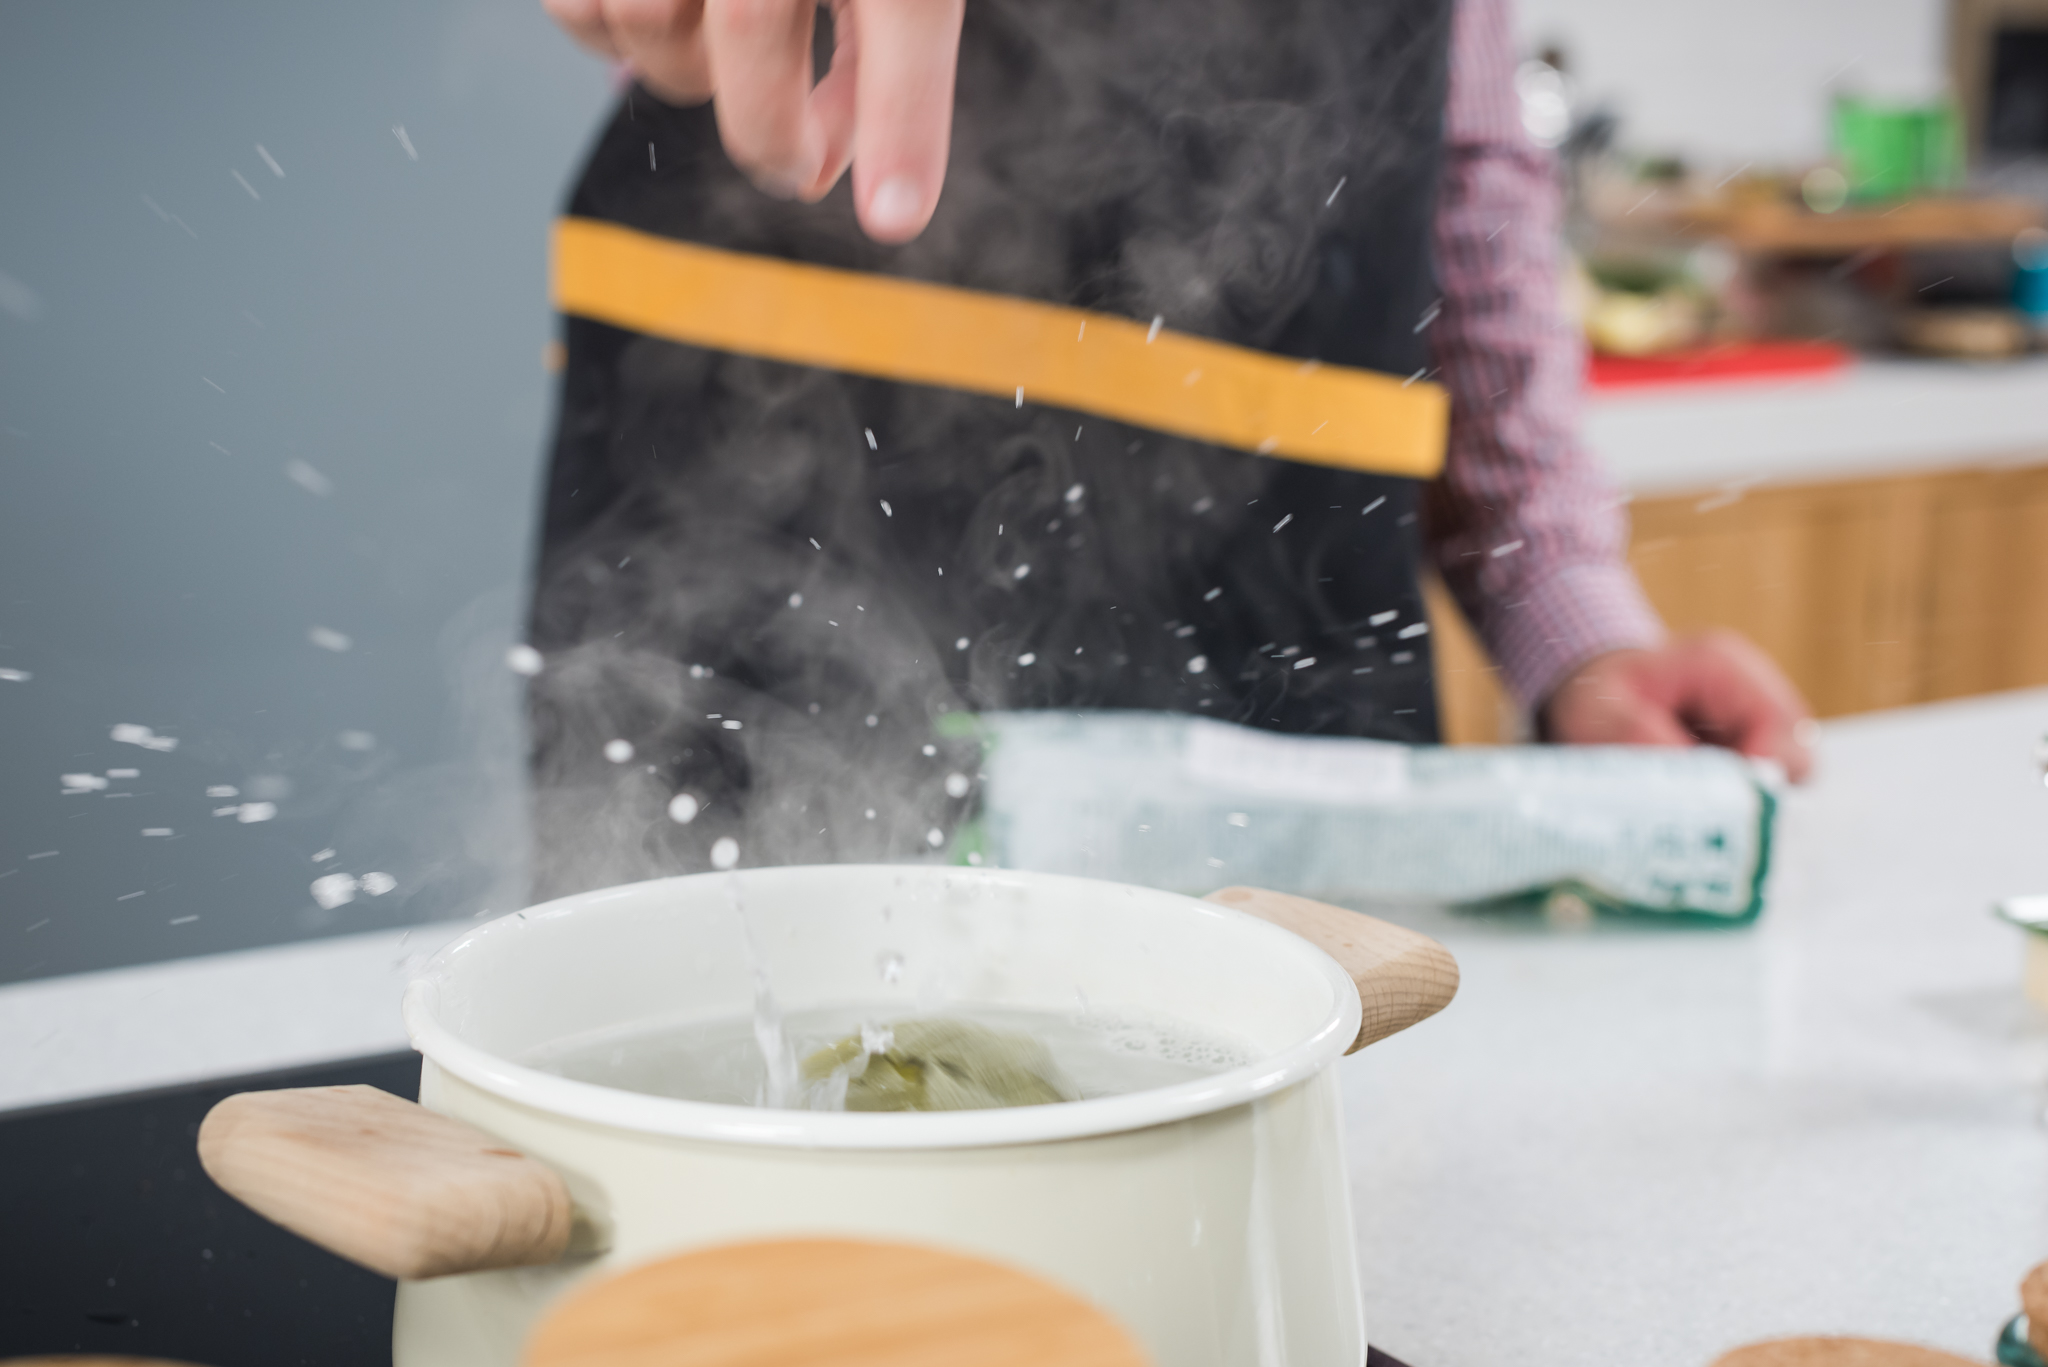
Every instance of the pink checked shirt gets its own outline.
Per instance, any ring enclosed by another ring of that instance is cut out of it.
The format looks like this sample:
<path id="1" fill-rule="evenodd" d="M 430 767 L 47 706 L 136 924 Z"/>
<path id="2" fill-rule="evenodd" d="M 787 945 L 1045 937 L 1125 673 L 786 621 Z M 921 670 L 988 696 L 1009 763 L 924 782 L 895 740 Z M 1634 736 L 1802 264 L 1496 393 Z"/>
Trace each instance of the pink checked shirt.
<path id="1" fill-rule="evenodd" d="M 1443 309 L 1429 329 L 1433 360 L 1453 399 L 1448 459 L 1443 476 L 1425 495 L 1425 524 L 1435 562 L 1522 705 L 1536 707 L 1581 664 L 1606 650 L 1660 644 L 1665 632 L 1625 561 L 1626 522 L 1620 499 L 1578 437 L 1584 362 L 1582 335 L 1563 311 L 1558 284 L 1561 198 L 1552 157 L 1531 145 L 1523 131 L 1513 77 L 1517 61 L 1507 0 L 1457 0 L 1453 30 L 1445 160 L 1434 238 Z"/>

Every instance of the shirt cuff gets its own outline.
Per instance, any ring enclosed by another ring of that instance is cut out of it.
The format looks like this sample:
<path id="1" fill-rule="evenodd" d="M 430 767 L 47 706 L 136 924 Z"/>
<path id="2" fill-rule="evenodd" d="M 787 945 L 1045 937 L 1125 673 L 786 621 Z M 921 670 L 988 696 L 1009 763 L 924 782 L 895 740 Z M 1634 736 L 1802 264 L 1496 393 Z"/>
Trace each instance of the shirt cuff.
<path id="1" fill-rule="evenodd" d="M 1619 649 L 1660 647 L 1669 634 L 1629 568 L 1622 563 L 1592 563 L 1567 566 L 1530 587 L 1522 601 L 1497 604 L 1489 614 L 1488 644 L 1511 693 L 1533 715 L 1579 667 L 1598 656 Z"/>

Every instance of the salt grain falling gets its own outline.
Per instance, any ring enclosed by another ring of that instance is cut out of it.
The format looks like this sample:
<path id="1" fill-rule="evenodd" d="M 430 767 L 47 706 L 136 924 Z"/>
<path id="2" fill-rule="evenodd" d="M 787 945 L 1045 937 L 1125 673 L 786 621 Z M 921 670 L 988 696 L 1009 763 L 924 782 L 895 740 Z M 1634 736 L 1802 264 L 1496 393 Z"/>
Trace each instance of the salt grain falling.
<path id="1" fill-rule="evenodd" d="M 1147 332 L 1146 341 L 1148 345 L 1155 340 L 1163 325 L 1163 315 L 1155 315 Z"/>
<path id="2" fill-rule="evenodd" d="M 1369 625 L 1376 627 L 1384 625 L 1395 620 L 1399 615 L 1398 611 L 1391 610 L 1372 614 L 1369 619 Z"/>
<path id="3" fill-rule="evenodd" d="M 169 837 L 173 835 L 173 828 L 143 828 L 140 834 L 145 837 Z"/>
<path id="4" fill-rule="evenodd" d="M 1013 579 L 1020 580 L 1027 578 L 1031 571 L 1031 566 L 1027 563 L 1025 564 L 1019 564 L 1013 571 Z"/>
<path id="5" fill-rule="evenodd" d="M 1234 827 L 1245 828 L 1249 826 L 1250 822 L 1249 814 L 1242 812 L 1229 813 L 1226 819 L 1228 824 Z"/>
<path id="6" fill-rule="evenodd" d="M 875 714 L 869 714 L 864 718 L 865 725 L 871 728 L 878 725 L 878 716 Z"/>
<path id="7" fill-rule="evenodd" d="M 801 607 L 804 601 L 801 592 L 793 592 L 789 597 L 788 602 L 788 606 L 793 609 Z"/>
<path id="8" fill-rule="evenodd" d="M 59 776 L 63 794 L 74 795 L 103 790 L 108 786 L 108 779 L 89 773 L 67 773 Z"/>
<path id="9" fill-rule="evenodd" d="M 1285 515 L 1273 526 L 1272 531 L 1276 533 L 1281 530 L 1293 520 L 1293 516 L 1291 513 Z"/>
<path id="10" fill-rule="evenodd" d="M 893 509 L 890 503 L 886 499 L 879 500 L 880 506 L 886 516 L 893 517 Z"/>
<path id="11" fill-rule="evenodd" d="M 1298 670 L 1313 666 L 1316 662 L 1316 658 L 1311 656 L 1297 661 L 1292 665 L 1293 669 Z"/>
<path id="12" fill-rule="evenodd" d="M 106 771 L 106 776 L 110 779 L 132 779 L 140 776 L 140 770 L 132 768 L 113 768 Z"/>
<path id="13" fill-rule="evenodd" d="M 735 839 L 729 836 L 719 838 L 713 843 L 710 853 L 711 862 L 717 870 L 731 870 L 737 865 L 740 855 L 739 845 Z"/>
<path id="14" fill-rule="evenodd" d="M 330 479 L 304 460 L 293 460 L 283 468 L 288 478 L 316 496 L 326 497 L 333 492 L 334 486 Z"/>
<path id="15" fill-rule="evenodd" d="M 338 851 L 330 846 L 317 852 L 311 856 L 311 861 L 317 863 L 325 862 L 336 857 Z"/>
<path id="16" fill-rule="evenodd" d="M 334 629 L 322 626 L 313 626 L 307 633 L 309 641 L 320 648 L 338 653 L 345 652 L 351 648 L 352 640 L 348 635 Z"/>
<path id="17" fill-rule="evenodd" d="M 1326 199 L 1326 207 L 1333 205 L 1335 200 L 1347 182 L 1348 177 L 1341 177 Z"/>
<path id="18" fill-rule="evenodd" d="M 955 772 L 948 775 L 944 782 L 945 790 L 949 797 L 956 799 L 965 797 L 970 790 L 971 784 L 969 779 L 963 773 Z"/>
<path id="19" fill-rule="evenodd" d="M 249 195 L 252 199 L 260 202 L 261 196 L 242 174 L 237 170 L 231 168 L 231 175 Z"/>
<path id="20" fill-rule="evenodd" d="M 926 744 L 921 748 L 921 753 L 926 757 L 932 757 L 936 756 L 937 750 L 935 745 L 931 744 Z"/>
<path id="21" fill-rule="evenodd" d="M 1022 406 L 1024 397 L 1024 388 L 1020 386 L 1015 389 L 1015 406 L 1020 410 Z"/>
<path id="22" fill-rule="evenodd" d="M 926 834 L 926 843 L 933 848 L 937 848 L 943 845 L 945 837 L 942 831 L 936 827 L 932 827 Z"/>
<path id="23" fill-rule="evenodd" d="M 398 882 L 392 875 L 382 872 L 370 872 L 362 876 L 359 885 L 361 890 L 372 896 L 382 896 L 394 890 Z"/>
<path id="24" fill-rule="evenodd" d="M 390 129 L 410 159 L 416 163 L 420 157 L 402 124 L 393 124 Z"/>
<path id="25" fill-rule="evenodd" d="M 1208 662 L 1205 655 L 1198 655 L 1188 660 L 1185 667 L 1188 673 L 1197 675 L 1205 672 L 1208 667 Z"/>
<path id="26" fill-rule="evenodd" d="M 277 815 L 277 807 L 273 802 L 246 802 L 234 809 L 237 820 L 243 824 L 259 823 L 271 820 Z"/>
<path id="27" fill-rule="evenodd" d="M 624 739 L 612 739 L 604 745 L 603 752 L 606 759 L 615 764 L 622 764 L 631 760 L 635 752 L 632 744 Z"/>
<path id="28" fill-rule="evenodd" d="M 324 876 L 313 881 L 309 889 L 316 903 L 324 909 L 331 910 L 352 902 L 359 885 L 355 877 L 346 873 L 337 873 Z"/>
<path id="29" fill-rule="evenodd" d="M 884 951 L 878 955 L 876 963 L 878 974 L 885 983 L 893 984 L 900 979 L 905 963 L 903 956 L 893 951 Z"/>
<path id="30" fill-rule="evenodd" d="M 1220 587 L 1213 588 L 1203 595 L 1203 601 L 1207 602 L 1212 601 L 1220 597 L 1223 591 Z"/>
<path id="31" fill-rule="evenodd" d="M 205 790 L 206 797 L 219 799 L 239 796 L 239 791 L 236 787 L 228 785 L 212 785 Z"/>
<path id="32" fill-rule="evenodd" d="M 864 428 L 863 430 L 870 450 L 874 451 L 878 451 L 878 444 L 875 436 L 871 428 Z"/>
<path id="33" fill-rule="evenodd" d="M 955 643 L 955 647 L 956 651 L 966 651 L 970 645 L 970 639 L 964 636 L 957 639 Z"/>
<path id="34" fill-rule="evenodd" d="M 1034 652 L 1025 652 L 1017 657 L 1017 664 L 1021 667 L 1028 667 L 1034 664 L 1037 658 Z"/>
<path id="35" fill-rule="evenodd" d="M 123 723 L 113 726 L 109 737 L 116 742 L 132 744 L 157 752 L 169 752 L 176 749 L 178 742 L 175 738 L 155 735 L 149 727 L 136 724 Z"/>
<path id="36" fill-rule="evenodd" d="M 354 751 L 365 752 L 375 748 L 377 738 L 370 732 L 358 730 L 345 730 L 337 734 L 337 742 L 342 748 Z"/>
<path id="37" fill-rule="evenodd" d="M 1084 484 L 1076 483 L 1066 491 L 1064 498 L 1067 503 L 1072 504 L 1080 502 L 1085 494 Z"/>
<path id="38" fill-rule="evenodd" d="M 687 825 L 695 819 L 700 810 L 700 803 L 693 795 L 686 793 L 679 793 L 670 800 L 667 807 L 667 813 L 670 819 L 678 824 Z"/>
<path id="39" fill-rule="evenodd" d="M 1368 515 L 1383 505 L 1387 502 L 1386 496 L 1381 496 L 1376 498 L 1369 504 L 1362 508 L 1361 515 Z"/>
<path id="40" fill-rule="evenodd" d="M 281 179 L 286 176 L 277 160 L 269 153 L 263 144 L 257 143 L 254 147 L 260 157 L 274 176 Z"/>
<path id="41" fill-rule="evenodd" d="M 531 677 L 538 675 L 544 667 L 544 659 L 539 651 L 527 644 L 518 644 L 511 647 L 506 654 L 506 664 L 513 672 L 522 676 Z"/>
<path id="42" fill-rule="evenodd" d="M 15 682 L 27 682 L 33 677 L 29 672 L 11 668 L 0 668 L 0 681 Z"/>
<path id="43" fill-rule="evenodd" d="M 743 723 L 736 719 L 726 719 L 721 722 L 722 729 L 737 731 L 743 729 Z"/>

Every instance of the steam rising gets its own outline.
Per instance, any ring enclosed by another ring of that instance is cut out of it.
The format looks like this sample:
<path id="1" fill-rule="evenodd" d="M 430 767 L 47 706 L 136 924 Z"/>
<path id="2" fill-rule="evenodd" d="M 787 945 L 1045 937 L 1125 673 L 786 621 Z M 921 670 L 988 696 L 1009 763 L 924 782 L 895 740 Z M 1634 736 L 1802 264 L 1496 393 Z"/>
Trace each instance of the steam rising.
<path id="1" fill-rule="evenodd" d="M 1291 467 L 1032 403 L 903 386 L 691 348 L 574 321 L 532 629 L 532 710 L 539 895 L 710 867 L 714 850 L 751 864 L 935 858 L 973 802 L 978 743 L 951 720 L 979 710 L 1057 706 L 1159 707 L 1261 723 L 1280 697 L 1313 717 L 1320 690 L 1357 687 L 1262 658 L 1275 622 L 1303 624 L 1302 656 L 1349 637 L 1365 610 L 1312 588 L 1324 549 L 1313 524 L 1284 528 Z M 639 91 L 597 155 L 576 209 L 719 245 L 1077 305 L 1286 353 L 1329 285 L 1328 227 L 1412 186 L 1441 110 L 1428 104 L 1442 32 L 1421 6 L 1362 7 L 1333 0 L 1186 0 L 1164 24 L 1155 5 L 981 0 L 968 11 L 952 167 L 938 216 L 915 244 L 884 249 L 858 233 L 844 186 L 819 207 L 792 206 L 755 192 L 718 156 L 706 112 L 665 109 Z M 1406 66 L 1420 75 L 1362 85 L 1353 73 Z M 1228 595 L 1195 567 L 1230 563 Z"/>

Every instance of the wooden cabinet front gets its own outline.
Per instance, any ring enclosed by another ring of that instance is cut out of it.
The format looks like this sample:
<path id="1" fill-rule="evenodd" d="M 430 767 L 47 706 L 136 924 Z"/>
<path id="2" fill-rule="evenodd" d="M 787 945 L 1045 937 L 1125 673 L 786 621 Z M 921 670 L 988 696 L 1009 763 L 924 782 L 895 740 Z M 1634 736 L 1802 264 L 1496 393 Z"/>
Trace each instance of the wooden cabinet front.
<path id="1" fill-rule="evenodd" d="M 1630 558 L 1650 598 L 1675 632 L 1725 627 L 1741 631 L 1773 655 L 1823 717 L 2048 683 L 2048 452 L 2030 461 L 1938 473 L 1637 500 Z M 1507 739 L 1500 692 L 1444 595 L 1436 595 L 1447 738 L 1458 744 Z"/>

